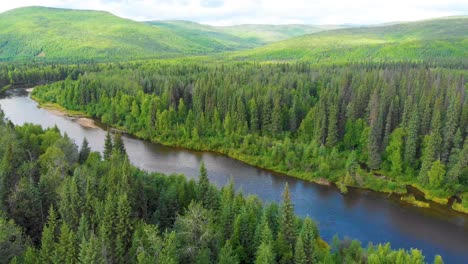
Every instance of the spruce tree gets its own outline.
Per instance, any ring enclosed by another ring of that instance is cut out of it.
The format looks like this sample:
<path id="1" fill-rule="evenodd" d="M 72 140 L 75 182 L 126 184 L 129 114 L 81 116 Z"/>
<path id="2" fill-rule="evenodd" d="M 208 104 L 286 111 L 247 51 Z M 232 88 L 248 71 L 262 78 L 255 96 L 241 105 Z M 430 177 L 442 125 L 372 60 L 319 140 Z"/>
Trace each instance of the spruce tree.
<path id="1" fill-rule="evenodd" d="M 39 258 L 41 263 L 52 263 L 54 258 L 56 247 L 56 236 L 57 220 L 57 216 L 56 212 L 52 206 L 49 210 L 49 216 L 48 221 L 43 231 L 41 239 L 41 247 L 39 253 Z"/>
<path id="2" fill-rule="evenodd" d="M 113 150 L 113 146 L 112 137 L 110 131 L 111 130 L 107 130 L 106 139 L 105 137 L 104 151 L 103 155 L 105 160 L 109 160 L 112 154 Z"/>
<path id="3" fill-rule="evenodd" d="M 300 238 L 303 242 L 303 245 L 305 254 L 307 261 L 307 263 L 314 263 L 315 256 L 315 252 L 314 252 L 316 240 L 317 239 L 319 238 L 318 229 L 316 225 L 312 220 L 310 217 L 306 217 L 303 222 L 302 228 L 300 232 Z"/>
<path id="4" fill-rule="evenodd" d="M 307 258 L 305 253 L 303 240 L 300 238 L 298 238 L 296 242 L 295 249 L 294 260 L 294 264 L 307 264 Z"/>
<path id="5" fill-rule="evenodd" d="M 276 261 L 275 257 L 271 243 L 262 243 L 259 247 L 257 251 L 256 258 L 254 263 L 257 264 L 272 264 L 276 263 Z"/>
<path id="6" fill-rule="evenodd" d="M 122 139 L 122 137 L 121 133 L 117 133 L 116 135 L 115 133 L 113 145 L 113 150 L 120 154 L 125 155 L 127 155 L 124 143 Z"/>
<path id="7" fill-rule="evenodd" d="M 79 154 L 79 158 L 78 160 L 80 164 L 83 164 L 87 159 L 91 151 L 89 144 L 86 138 L 84 138 Z"/>
<path id="8" fill-rule="evenodd" d="M 404 156 L 404 160 L 407 166 L 412 167 L 416 165 L 416 157 L 418 146 L 418 140 L 419 122 L 419 118 L 418 111 L 414 111 L 410 117 L 406 135 L 405 139 Z"/>
<path id="9" fill-rule="evenodd" d="M 220 251 L 219 256 L 218 264 L 236 264 L 240 263 L 237 256 L 232 247 L 231 244 L 230 240 L 227 240 L 223 247 L 222 247 Z"/>
<path id="10" fill-rule="evenodd" d="M 288 183 L 286 183 L 284 190 L 282 195 L 283 197 L 281 208 L 281 213 L 280 232 L 289 245 L 294 245 L 296 237 L 296 219 L 294 211 L 294 204 L 292 203 Z"/>

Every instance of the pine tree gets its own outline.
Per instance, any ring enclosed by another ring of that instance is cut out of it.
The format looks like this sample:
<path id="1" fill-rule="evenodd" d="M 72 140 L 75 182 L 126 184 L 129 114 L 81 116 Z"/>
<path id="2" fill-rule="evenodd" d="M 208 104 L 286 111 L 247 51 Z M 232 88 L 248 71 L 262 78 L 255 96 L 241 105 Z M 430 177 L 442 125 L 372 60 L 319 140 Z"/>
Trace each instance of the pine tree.
<path id="1" fill-rule="evenodd" d="M 407 165 L 411 167 L 416 165 L 416 155 L 418 147 L 418 140 L 419 122 L 419 118 L 418 111 L 414 111 L 411 116 L 409 120 L 408 128 L 405 140 L 404 155 L 404 160 Z"/>
<path id="2" fill-rule="evenodd" d="M 113 150 L 120 154 L 125 155 L 127 155 L 124 143 L 122 139 L 122 137 L 121 133 L 117 133 L 116 135 L 115 133 L 113 145 Z"/>
<path id="3" fill-rule="evenodd" d="M 23 261 L 24 264 L 34 264 L 39 263 L 39 259 L 38 252 L 31 246 L 27 248 L 24 254 Z"/>
<path id="4" fill-rule="evenodd" d="M 87 159 L 91 151 L 89 144 L 86 138 L 84 138 L 79 154 L 79 160 L 78 160 L 80 164 L 83 164 Z"/>
<path id="5" fill-rule="evenodd" d="M 280 100 L 276 98 L 271 116 L 271 131 L 270 129 L 271 135 L 276 135 L 282 131 L 282 116 L 281 111 Z"/>
<path id="6" fill-rule="evenodd" d="M 39 258 L 42 263 L 52 263 L 55 254 L 56 244 L 55 242 L 56 238 L 57 218 L 57 214 L 52 206 L 49 210 L 49 216 L 48 221 L 43 231 L 41 241 L 41 246 L 39 254 Z"/>
<path id="7" fill-rule="evenodd" d="M 294 211 L 294 206 L 291 200 L 289 188 L 288 183 L 286 183 L 283 193 L 283 197 L 281 209 L 281 214 L 280 231 L 289 245 L 294 245 L 296 237 L 296 222 L 295 224 L 296 219 Z"/>
<path id="8" fill-rule="evenodd" d="M 203 161 L 202 162 L 200 166 L 200 171 L 197 189 L 197 196 L 199 200 L 200 201 L 201 201 L 203 206 L 208 209 L 217 209 L 219 205 L 218 197 L 218 193 L 210 183 L 205 165 Z"/>
<path id="9" fill-rule="evenodd" d="M 77 263 L 78 258 L 77 249 L 76 238 L 75 233 L 68 227 L 67 223 L 63 223 L 60 229 L 59 242 L 58 240 L 57 246 L 54 257 L 54 263 Z"/>
<path id="10" fill-rule="evenodd" d="M 119 196 L 117 207 L 115 231 L 114 231 L 116 235 L 116 239 L 115 244 L 116 245 L 115 252 L 115 258 L 118 263 L 122 263 L 126 262 L 126 254 L 130 246 L 131 240 L 131 233 L 132 229 L 131 218 L 131 210 L 129 202 L 126 194 Z"/>
<path id="11" fill-rule="evenodd" d="M 300 232 L 300 238 L 303 242 L 304 252 L 306 257 L 307 263 L 314 263 L 315 253 L 314 251 L 316 239 L 319 238 L 318 228 L 317 227 L 310 217 L 306 217 L 303 222 L 302 228 Z"/>
<path id="12" fill-rule="evenodd" d="M 176 234 L 173 230 L 172 232 L 168 232 L 165 234 L 164 241 L 163 250 L 162 248 L 161 254 L 159 258 L 160 263 L 172 264 L 176 264 L 179 263 L 178 260 L 178 250 L 177 245 L 178 247 L 176 236 Z"/>
<path id="13" fill-rule="evenodd" d="M 268 243 L 262 243 L 259 247 L 257 251 L 255 262 L 255 264 L 272 264 L 276 263 L 276 261 L 274 253 L 272 247 L 272 245 Z"/>
<path id="14" fill-rule="evenodd" d="M 359 167 L 359 165 L 356 152 L 354 149 L 349 155 L 346 164 L 346 169 L 349 174 L 353 176 L 354 176 L 357 171 Z"/>
<path id="15" fill-rule="evenodd" d="M 433 162 L 431 168 L 428 172 L 429 183 L 431 187 L 435 189 L 440 187 L 443 184 L 445 176 L 445 165 L 439 160 Z"/>
<path id="16" fill-rule="evenodd" d="M 255 100 L 253 99 L 252 98 L 249 102 L 250 116 L 250 129 L 252 133 L 257 133 L 259 129 L 259 114 L 258 107 Z"/>
<path id="17" fill-rule="evenodd" d="M 82 203 L 82 198 L 80 194 L 78 189 L 77 178 L 75 177 L 69 177 L 64 180 L 62 190 L 60 196 L 59 211 L 63 221 L 67 223 L 71 228 L 77 228 L 79 223 L 79 216 L 81 216 L 82 207 L 83 201 Z"/>
<path id="18" fill-rule="evenodd" d="M 381 129 L 381 123 L 382 121 L 380 117 L 379 106 L 379 102 L 377 90 L 375 90 L 371 97 L 369 104 L 369 124 L 370 130 L 368 142 L 368 147 L 367 145 L 369 155 L 367 163 L 369 167 L 374 170 L 380 168 L 381 161 L 380 151 Z"/>
<path id="19" fill-rule="evenodd" d="M 338 108 L 335 103 L 331 103 L 328 115 L 328 134 L 326 140 L 326 145 L 329 147 L 333 147 L 336 143 L 338 140 L 338 129 L 337 124 L 338 126 L 338 119 L 337 121 L 338 115 Z"/>
<path id="20" fill-rule="evenodd" d="M 220 208 L 219 225 L 221 229 L 221 234 L 223 239 L 226 240 L 230 237 L 233 231 L 233 227 L 235 218 L 235 204 L 234 206 L 235 193 L 233 180 L 231 179 L 227 185 L 222 188 L 221 193 Z"/>
<path id="21" fill-rule="evenodd" d="M 93 234 L 92 233 L 88 241 L 84 236 L 80 245 L 79 259 L 80 263 L 92 263 L 101 264 L 105 263 L 103 258 L 101 254 L 101 245 L 98 238 Z"/>
<path id="22" fill-rule="evenodd" d="M 435 160 L 439 158 L 440 149 L 442 141 L 440 130 L 441 126 L 440 122 L 441 122 L 440 112 L 437 108 L 434 112 L 433 118 L 431 126 L 431 131 L 430 135 L 425 137 L 425 147 L 423 151 L 422 162 L 420 171 L 419 176 L 419 181 L 423 184 L 427 184 L 429 180 L 427 174 L 431 168 Z"/>
<path id="23" fill-rule="evenodd" d="M 304 248 L 304 244 L 301 238 L 298 238 L 296 242 L 295 248 L 294 261 L 295 264 L 308 264 L 307 259 Z"/>
<path id="24" fill-rule="evenodd" d="M 450 153 L 454 143 L 454 137 L 457 130 L 457 125 L 460 111 L 457 105 L 458 98 L 453 98 L 456 100 L 452 100 L 448 108 L 447 113 L 447 120 L 444 125 L 443 130 L 443 141 L 441 155 L 441 160 L 443 163 L 447 163 L 449 159 Z"/>
<path id="25" fill-rule="evenodd" d="M 90 225 L 89 220 L 86 214 L 84 213 L 83 212 L 80 218 L 77 234 L 77 238 L 79 242 L 80 241 L 84 238 L 84 239 L 88 239 L 89 235 L 89 227 Z"/>
<path id="26" fill-rule="evenodd" d="M 110 133 L 110 130 L 108 130 L 106 135 L 104 147 L 104 158 L 105 160 L 109 160 L 112 154 L 113 150 L 113 146 L 112 137 Z"/>
<path id="27" fill-rule="evenodd" d="M 230 240 L 227 240 L 223 247 L 222 247 L 220 251 L 219 256 L 218 264 L 236 264 L 240 263 L 237 256 L 232 247 L 231 244 Z"/>

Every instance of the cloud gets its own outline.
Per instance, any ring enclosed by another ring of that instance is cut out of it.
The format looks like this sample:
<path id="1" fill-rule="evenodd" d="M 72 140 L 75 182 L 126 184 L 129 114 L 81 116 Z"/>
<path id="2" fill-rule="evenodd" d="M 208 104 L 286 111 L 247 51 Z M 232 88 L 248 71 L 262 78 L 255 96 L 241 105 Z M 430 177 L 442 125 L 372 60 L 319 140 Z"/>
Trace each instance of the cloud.
<path id="1" fill-rule="evenodd" d="M 201 3 L 201 4 L 203 7 L 212 8 L 218 8 L 223 6 L 224 5 L 224 1 L 222 0 L 202 0 Z"/>
<path id="2" fill-rule="evenodd" d="M 155 20 L 174 19 L 187 20 L 216 25 L 225 25 L 250 23 L 271 24 L 287 24 L 291 23 L 312 24 L 369 24 L 396 21 L 408 21 L 454 15 L 468 15 L 468 1 L 464 0 L 357 0 L 350 1 L 346 0 L 214 0 L 1 0 L 0 12 L 19 7 L 34 5 L 67 8 L 102 10 L 108 11 L 122 17 L 138 20 Z"/>

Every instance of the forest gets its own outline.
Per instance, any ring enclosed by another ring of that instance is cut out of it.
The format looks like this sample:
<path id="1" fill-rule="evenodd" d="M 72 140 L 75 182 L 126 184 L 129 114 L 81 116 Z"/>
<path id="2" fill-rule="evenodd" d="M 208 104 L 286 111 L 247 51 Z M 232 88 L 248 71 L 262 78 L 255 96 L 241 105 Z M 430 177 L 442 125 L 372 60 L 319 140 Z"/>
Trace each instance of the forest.
<path id="1" fill-rule="evenodd" d="M 41 102 L 51 102 L 72 110 L 83 112 L 107 124 L 144 139 L 192 149 L 216 151 L 257 166 L 270 169 L 307 180 L 334 183 L 345 193 L 348 187 L 366 188 L 386 192 L 405 193 L 407 184 L 414 186 L 426 193 L 426 198 L 446 205 L 449 197 L 456 196 L 462 200 L 453 204 L 453 208 L 460 211 L 468 211 L 468 121 L 467 74 L 459 64 L 448 64 L 444 67 L 428 63 L 409 62 L 348 64 L 327 66 L 314 66 L 308 63 L 239 63 L 209 64 L 149 61 L 123 64 L 106 64 L 48 85 L 37 87 L 32 97 Z"/>
<path id="2" fill-rule="evenodd" d="M 303 219 L 296 217 L 287 184 L 284 190 L 282 204 L 264 204 L 255 196 L 247 196 L 235 191 L 232 181 L 220 190 L 209 183 L 207 175 L 210 171 L 202 164 L 198 181 L 188 180 L 182 175 L 166 175 L 144 172 L 130 165 L 122 139 L 120 134 L 107 134 L 104 153 L 91 152 L 86 138 L 79 149 L 66 134 L 62 135 L 57 128 L 44 129 L 39 126 L 30 124 L 16 126 L 6 119 L 0 110 L 0 242 L 0 263 L 230 263 L 402 263 L 427 263 L 420 250 L 392 250 L 390 244 L 369 245 L 362 247 L 359 241 L 335 238 L 330 246 L 321 239 L 316 223 L 308 217 Z M 438 254 L 434 259 L 434 263 L 444 263 Z"/>

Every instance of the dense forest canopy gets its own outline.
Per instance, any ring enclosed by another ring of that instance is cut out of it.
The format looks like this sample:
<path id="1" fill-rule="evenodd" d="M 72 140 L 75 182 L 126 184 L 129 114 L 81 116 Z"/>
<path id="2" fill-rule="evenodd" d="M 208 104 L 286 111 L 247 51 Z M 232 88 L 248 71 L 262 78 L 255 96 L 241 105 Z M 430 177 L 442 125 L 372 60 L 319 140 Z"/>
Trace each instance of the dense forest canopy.
<path id="1" fill-rule="evenodd" d="M 147 62 L 134 64 L 110 65 L 101 69 L 38 88 L 32 94 L 38 100 L 56 103 L 68 109 L 82 111 L 109 124 L 145 139 L 202 150 L 215 150 L 256 165 L 310 180 L 324 179 L 337 183 L 345 192 L 348 185 L 390 192 L 406 192 L 406 183 L 424 189 L 428 198 L 447 198 L 453 195 L 464 196 L 468 189 L 468 113 L 466 71 L 455 68 L 435 68 L 429 64 L 409 63 L 355 64 L 342 66 L 316 67 L 306 63 L 286 64 L 260 64 L 250 63 L 213 65 Z"/>
<path id="2" fill-rule="evenodd" d="M 392 263 L 425 263 L 425 258 L 419 250 L 392 250 L 389 244 L 381 245 L 369 245 L 364 249 L 358 241 L 335 239 L 330 246 L 321 240 L 317 226 L 310 218 L 300 219 L 294 215 L 294 205 L 291 201 L 288 186 L 284 188 L 282 204 L 264 204 L 255 196 L 245 196 L 241 193 L 236 193 L 232 182 L 219 190 L 209 183 L 206 168 L 202 164 L 198 181 L 188 180 L 182 175 L 167 176 L 155 173 L 146 173 L 130 165 L 120 135 L 107 135 L 103 159 L 100 153 L 91 152 L 86 139 L 79 148 L 56 128 L 46 129 L 33 125 L 15 126 L 8 121 L 0 110 L 0 229 L 0 263 L 238 263 Z M 435 263 L 441 263 L 441 256 L 435 256 Z"/>
<path id="3" fill-rule="evenodd" d="M 335 185 L 345 194 L 349 187 L 403 194 L 403 200 L 419 204 L 414 196 L 405 196 L 409 184 L 421 190 L 427 198 L 444 205 L 453 197 L 452 209 L 468 214 L 468 17 L 456 17 L 369 27 L 282 25 L 247 25 L 227 27 L 214 27 L 183 21 L 138 22 L 117 17 L 105 12 L 30 7 L 13 10 L 0 14 L 0 80 L 0 95 L 9 89 L 35 87 L 31 97 L 40 103 L 88 115 L 119 131 L 127 132 L 143 139 L 191 149 L 215 151 L 252 164 L 306 180 Z M 310 218 L 296 217 L 287 184 L 280 204 L 263 204 L 258 197 L 236 192 L 232 182 L 218 190 L 208 182 L 209 169 L 201 165 L 198 181 L 188 180 L 183 176 L 144 172 L 130 164 L 121 135 L 108 132 L 103 153 L 92 152 L 86 140 L 79 147 L 56 127 L 47 129 L 31 124 L 14 126 L 0 111 L 0 263 L 304 263 L 424 263 L 428 261 L 418 249 L 392 250 L 389 244 L 363 246 L 357 241 L 335 239 L 329 244 L 322 240 L 316 223 Z M 435 256 L 434 263 L 443 263 L 441 256 Z"/>
<path id="4" fill-rule="evenodd" d="M 468 56 L 467 46 L 468 28 L 468 17 L 462 16 L 403 23 L 391 25 L 351 28 L 325 31 L 270 44 L 257 48 L 228 54 L 230 58 L 236 60 L 278 61 L 301 60 L 318 63 L 329 62 L 333 63 L 342 62 L 360 62 L 367 60 L 378 62 L 385 61 L 399 61 L 412 60 L 425 61 L 451 59 L 466 60 Z"/>

